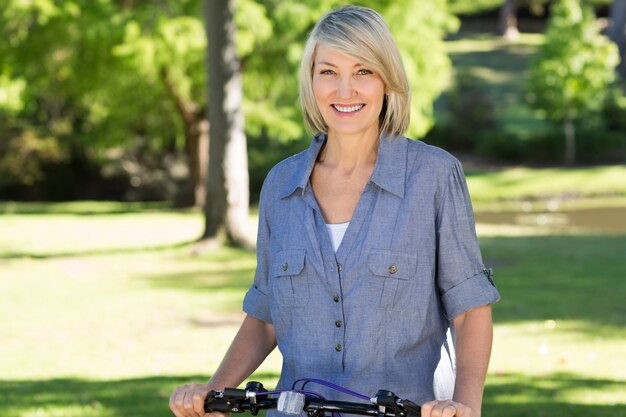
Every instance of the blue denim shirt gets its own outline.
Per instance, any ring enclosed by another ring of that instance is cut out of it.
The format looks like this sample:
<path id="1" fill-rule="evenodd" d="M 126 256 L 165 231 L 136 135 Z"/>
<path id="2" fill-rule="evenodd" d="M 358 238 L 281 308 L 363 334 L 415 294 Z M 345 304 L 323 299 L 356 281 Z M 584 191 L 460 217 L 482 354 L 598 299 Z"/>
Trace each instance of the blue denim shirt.
<path id="1" fill-rule="evenodd" d="M 278 388 L 289 388 L 294 380 L 301 378 L 325 379 L 372 397 L 380 389 L 387 389 L 420 403 L 434 399 L 452 398 L 455 370 L 451 320 L 461 313 L 475 307 L 497 302 L 499 294 L 483 264 L 475 232 L 472 209 L 461 165 L 453 156 L 438 148 L 405 138 L 381 137 L 375 168 L 357 206 L 343 240 L 335 253 L 309 181 L 317 156 L 326 138 L 322 134 L 314 139 L 309 149 L 283 161 L 272 169 L 265 181 L 261 195 L 257 249 L 258 262 L 254 282 L 244 299 L 244 312 L 274 325 L 283 364 Z M 330 398 L 348 400 L 340 394 L 320 388 L 321 393 Z"/>

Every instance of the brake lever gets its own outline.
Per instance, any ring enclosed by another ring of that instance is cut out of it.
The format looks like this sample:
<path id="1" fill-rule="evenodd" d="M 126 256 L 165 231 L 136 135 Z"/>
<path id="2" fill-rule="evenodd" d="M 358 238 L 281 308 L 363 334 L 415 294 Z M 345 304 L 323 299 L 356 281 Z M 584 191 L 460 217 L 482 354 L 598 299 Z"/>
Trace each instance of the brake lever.
<path id="1" fill-rule="evenodd" d="M 399 398 L 393 392 L 385 390 L 379 390 L 376 396 L 371 401 L 378 406 L 378 410 L 379 416 L 384 416 L 389 409 L 398 417 L 418 417 L 420 414 L 421 408 L 415 403 L 409 400 Z"/>

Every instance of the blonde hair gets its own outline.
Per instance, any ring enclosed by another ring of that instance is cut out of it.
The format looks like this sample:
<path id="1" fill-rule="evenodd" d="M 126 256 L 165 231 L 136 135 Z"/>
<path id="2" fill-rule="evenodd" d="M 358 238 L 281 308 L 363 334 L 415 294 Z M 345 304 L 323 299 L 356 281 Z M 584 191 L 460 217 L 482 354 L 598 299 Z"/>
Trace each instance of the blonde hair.
<path id="1" fill-rule="evenodd" d="M 381 77 L 385 87 L 385 99 L 380 117 L 380 132 L 392 136 L 402 136 L 408 127 L 410 118 L 410 91 L 408 81 L 399 51 L 387 26 L 382 17 L 372 9 L 355 6 L 345 6 L 328 13 L 317 22 L 306 43 L 301 63 L 299 78 L 300 102 L 307 127 L 315 133 L 327 133 L 327 126 L 318 107 L 314 96 L 312 83 L 314 62 L 317 45 L 322 44 L 352 57 L 367 65 Z"/>

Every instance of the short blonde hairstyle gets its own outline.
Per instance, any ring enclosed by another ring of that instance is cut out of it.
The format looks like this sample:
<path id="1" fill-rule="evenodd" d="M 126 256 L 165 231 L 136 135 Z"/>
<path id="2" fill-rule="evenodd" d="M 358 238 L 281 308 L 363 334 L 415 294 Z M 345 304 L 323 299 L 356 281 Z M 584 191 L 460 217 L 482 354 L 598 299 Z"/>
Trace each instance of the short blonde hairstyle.
<path id="1" fill-rule="evenodd" d="M 380 133 L 392 136 L 402 136 L 409 126 L 410 116 L 410 91 L 409 84 L 399 51 L 389 29 L 381 16 L 372 9 L 355 6 L 345 6 L 328 13 L 319 20 L 312 31 L 305 46 L 301 63 L 299 77 L 300 102 L 307 127 L 314 133 L 327 133 L 327 126 L 317 105 L 313 91 L 313 69 L 317 45 L 322 44 L 350 56 L 368 66 L 380 76 L 385 86 L 385 99 L 379 122 Z"/>

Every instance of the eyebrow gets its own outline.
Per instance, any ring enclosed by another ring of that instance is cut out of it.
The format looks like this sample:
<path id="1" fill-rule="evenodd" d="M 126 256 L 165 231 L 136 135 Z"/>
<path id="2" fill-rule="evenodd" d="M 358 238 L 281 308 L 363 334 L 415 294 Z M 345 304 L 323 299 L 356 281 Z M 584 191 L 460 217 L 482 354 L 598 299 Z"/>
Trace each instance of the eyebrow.
<path id="1" fill-rule="evenodd" d="M 313 64 L 318 65 L 323 65 L 330 66 L 335 68 L 338 66 L 328 61 L 319 61 L 321 62 L 316 62 Z M 366 66 L 366 65 L 361 63 L 357 63 L 352 67 L 357 67 Z"/>

